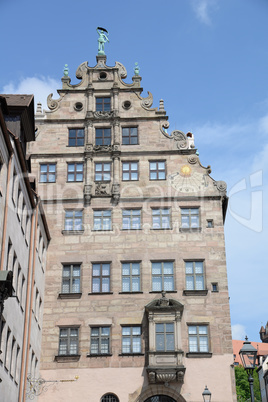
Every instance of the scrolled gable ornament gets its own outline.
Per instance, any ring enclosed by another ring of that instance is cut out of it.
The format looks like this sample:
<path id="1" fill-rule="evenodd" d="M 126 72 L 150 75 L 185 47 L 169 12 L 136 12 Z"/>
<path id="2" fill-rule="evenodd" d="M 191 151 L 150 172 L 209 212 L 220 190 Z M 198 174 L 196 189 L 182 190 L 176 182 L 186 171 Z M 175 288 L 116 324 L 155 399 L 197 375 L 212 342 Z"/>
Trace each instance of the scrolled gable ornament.
<path id="1" fill-rule="evenodd" d="M 52 99 L 53 95 L 53 93 L 52 93 L 48 95 L 47 100 L 47 105 L 50 110 L 54 112 L 55 111 L 59 108 L 61 100 L 62 100 L 65 94 L 61 94 L 59 99 L 56 100 Z"/>

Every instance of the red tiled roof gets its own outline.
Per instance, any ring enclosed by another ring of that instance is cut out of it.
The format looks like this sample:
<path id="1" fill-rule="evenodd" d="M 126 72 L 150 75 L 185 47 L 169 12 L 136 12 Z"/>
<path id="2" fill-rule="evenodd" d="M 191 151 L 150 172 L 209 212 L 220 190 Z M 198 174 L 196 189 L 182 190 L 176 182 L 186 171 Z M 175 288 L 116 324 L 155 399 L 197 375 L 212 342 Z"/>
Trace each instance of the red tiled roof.
<path id="1" fill-rule="evenodd" d="M 233 348 L 234 359 L 234 363 L 242 364 L 239 353 L 240 350 L 243 346 L 244 341 L 240 340 L 232 340 Z M 268 354 L 268 343 L 256 342 L 251 342 L 252 346 L 256 348 L 258 352 L 257 351 L 257 356 L 267 356 Z"/>

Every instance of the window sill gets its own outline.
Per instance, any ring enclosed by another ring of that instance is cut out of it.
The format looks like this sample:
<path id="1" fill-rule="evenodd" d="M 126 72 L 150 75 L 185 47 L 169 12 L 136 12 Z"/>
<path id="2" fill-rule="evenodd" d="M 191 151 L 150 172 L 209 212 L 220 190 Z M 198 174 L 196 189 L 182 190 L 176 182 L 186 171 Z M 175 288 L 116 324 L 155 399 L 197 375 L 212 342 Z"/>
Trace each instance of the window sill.
<path id="1" fill-rule="evenodd" d="M 109 232 L 113 232 L 113 231 L 112 227 L 111 229 L 92 229 L 92 232 L 99 232 L 101 233 L 106 232 L 104 233 Z"/>
<path id="2" fill-rule="evenodd" d="M 62 234 L 65 235 L 82 235 L 84 232 L 84 230 L 62 230 Z"/>
<path id="3" fill-rule="evenodd" d="M 157 294 L 158 293 L 159 294 L 163 292 L 163 290 L 159 291 L 151 291 L 148 293 L 153 294 Z M 175 290 L 171 290 L 173 291 L 169 290 L 164 290 L 165 293 L 177 293 L 177 291 Z"/>
<path id="4" fill-rule="evenodd" d="M 94 357 L 108 357 L 113 355 L 110 353 L 106 353 L 108 354 L 88 354 L 85 356 L 90 358 Z"/>
<path id="5" fill-rule="evenodd" d="M 133 231 L 142 230 L 142 228 L 121 228 L 121 231 Z"/>
<path id="6" fill-rule="evenodd" d="M 196 228 L 179 228 L 179 232 L 184 232 L 188 233 L 195 232 L 201 232 L 202 228 L 200 227 Z"/>
<path id="7" fill-rule="evenodd" d="M 128 179 L 130 180 L 123 180 L 122 178 L 122 182 L 132 182 L 139 181 L 139 179 L 134 179 L 136 180 L 132 179 L 134 180 Z"/>
<path id="8" fill-rule="evenodd" d="M 130 356 L 128 357 L 137 356 L 143 356 L 146 354 L 142 353 L 122 353 L 117 356 L 126 357 Z"/>
<path id="9" fill-rule="evenodd" d="M 143 294 L 143 292 L 141 291 L 136 291 L 130 292 L 132 291 L 127 291 L 125 292 L 119 292 L 119 294 Z"/>
<path id="10" fill-rule="evenodd" d="M 172 228 L 171 227 L 167 228 L 161 228 L 163 227 L 159 228 L 150 228 L 150 230 L 158 230 L 156 231 L 161 230 L 172 230 Z"/>
<path id="11" fill-rule="evenodd" d="M 189 358 L 210 358 L 212 357 L 212 353 L 208 352 L 188 352 L 187 354 L 186 352 L 186 357 Z"/>
<path id="12" fill-rule="evenodd" d="M 92 293 L 88 293 L 88 295 L 106 295 L 113 294 L 113 292 L 90 292 Z"/>
<path id="13" fill-rule="evenodd" d="M 206 289 L 202 290 L 183 290 L 183 295 L 188 296 L 206 296 L 208 292 L 208 290 Z"/>
<path id="14" fill-rule="evenodd" d="M 78 292 L 80 293 L 59 293 L 58 298 L 59 299 L 80 299 L 82 295 L 82 293 Z"/>
<path id="15" fill-rule="evenodd" d="M 81 355 L 58 355 L 56 356 L 55 357 L 55 361 L 58 362 L 74 362 L 79 361 Z"/>

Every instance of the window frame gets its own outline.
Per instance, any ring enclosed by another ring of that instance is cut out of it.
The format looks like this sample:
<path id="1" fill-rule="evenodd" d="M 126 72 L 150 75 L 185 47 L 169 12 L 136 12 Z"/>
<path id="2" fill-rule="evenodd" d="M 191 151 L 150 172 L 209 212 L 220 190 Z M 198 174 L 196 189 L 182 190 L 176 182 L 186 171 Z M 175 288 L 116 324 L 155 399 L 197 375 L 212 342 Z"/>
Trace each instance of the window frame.
<path id="1" fill-rule="evenodd" d="M 83 209 L 65 209 L 64 226 L 64 232 L 79 232 L 83 231 Z M 79 220 L 79 229 L 76 228 L 76 220 Z M 72 215 L 71 217 L 67 217 L 66 214 L 68 213 L 72 213 Z M 70 228 L 68 228 L 67 222 L 70 221 L 71 223 Z M 78 214 L 81 213 L 81 218 L 80 216 L 76 216 L 76 214 Z"/>
<path id="2" fill-rule="evenodd" d="M 122 209 L 122 230 L 140 230 L 142 225 L 142 212 L 141 208 L 136 208 L 128 209 L 130 208 L 126 208 Z M 138 216 L 138 213 L 136 216 L 139 217 L 139 226 L 138 228 L 134 227 L 133 221 L 133 217 L 136 217 L 133 215 L 133 211 L 138 211 L 140 212 Z M 124 218 L 129 220 L 127 222 L 131 224 L 127 227 L 125 227 L 124 220 Z M 131 213 L 127 214 L 127 212 L 128 211 Z"/>
<path id="3" fill-rule="evenodd" d="M 112 210 L 110 209 L 94 209 L 93 212 L 93 231 L 112 231 Z M 101 227 L 99 228 L 98 229 L 95 221 L 95 219 L 98 217 L 94 214 L 99 212 L 100 213 L 101 213 L 100 219 Z M 109 226 L 108 228 L 105 228 L 104 222 L 105 218 L 108 218 Z M 110 215 L 104 216 L 105 211 L 107 214 L 109 211 Z"/>
<path id="4" fill-rule="evenodd" d="M 185 292 L 197 292 L 195 293 L 202 292 L 207 292 L 206 286 L 205 275 L 205 265 L 204 267 L 205 260 L 199 259 L 201 260 L 184 260 L 185 266 Z M 193 289 L 189 289 L 187 283 L 187 278 L 190 278 L 188 277 L 193 277 Z M 202 263 L 202 274 L 196 273 L 196 263 Z M 197 289 L 197 280 L 198 278 L 202 278 L 203 282 L 203 288 L 201 289 Z M 187 263 L 191 263 L 193 267 L 193 272 L 191 273 L 187 273 Z"/>
<path id="5" fill-rule="evenodd" d="M 126 127 L 122 127 L 122 145 L 139 145 L 139 139 L 138 126 L 124 126 Z M 131 135 L 131 130 L 134 130 L 132 129 L 136 129 L 136 135 Z M 135 143 L 131 143 L 131 139 L 133 138 L 136 138 L 136 142 Z M 127 131 L 128 129 L 128 135 L 123 135 L 124 131 Z M 129 140 L 128 141 L 127 143 L 124 142 L 124 138 Z"/>
<path id="6" fill-rule="evenodd" d="M 67 182 L 69 183 L 73 183 L 77 182 L 82 183 L 84 179 L 84 162 L 67 162 Z M 73 172 L 69 171 L 69 167 L 72 165 L 74 165 L 74 170 Z M 77 175 L 81 174 L 80 175 L 82 174 L 82 178 L 81 180 L 77 180 Z M 82 166 L 82 170 L 81 171 L 77 170 L 77 166 L 80 165 Z M 69 177 L 69 175 L 74 175 L 74 180 L 70 180 Z"/>
<path id="7" fill-rule="evenodd" d="M 155 325 L 155 344 L 156 352 L 164 352 L 166 353 L 175 352 L 176 348 L 175 347 L 175 326 L 174 322 L 156 322 Z M 157 335 L 165 337 L 164 338 L 164 349 L 159 348 L 159 343 L 157 340 Z M 167 347 L 168 341 L 167 339 L 168 335 L 172 335 L 173 348 L 171 349 L 170 349 Z M 157 331 L 157 327 L 160 325 L 163 325 L 164 327 L 164 331 Z M 167 325 L 172 325 L 173 329 L 172 331 L 167 331 Z"/>
<path id="8" fill-rule="evenodd" d="M 112 144 L 112 132 L 111 127 L 96 127 L 95 130 L 95 145 L 98 146 L 108 146 Z M 100 132 L 101 130 L 102 134 L 101 137 L 97 137 L 97 132 Z M 109 136 L 105 136 L 105 130 L 109 130 Z M 97 139 L 101 139 L 101 143 L 97 143 Z M 109 139 L 109 140 L 107 144 L 105 143 L 105 139 Z"/>
<path id="9" fill-rule="evenodd" d="M 79 354 L 79 326 L 60 326 L 59 329 L 59 341 L 58 356 L 61 357 L 78 356 Z M 72 338 L 71 334 L 71 330 L 75 330 L 73 329 L 77 330 L 77 335 L 76 335 L 73 337 L 75 342 L 76 352 L 78 353 L 70 353 L 71 349 L 71 342 Z M 63 340 L 66 339 L 67 341 L 67 347 L 66 345 L 67 352 L 65 353 L 61 353 L 61 349 L 60 351 L 61 345 L 61 340 Z M 61 331 L 64 331 L 62 330 L 67 330 L 67 336 L 66 338 L 61 335 Z"/>
<path id="10" fill-rule="evenodd" d="M 64 295 L 76 295 L 76 294 L 80 295 L 81 293 L 81 263 L 68 264 L 66 263 L 62 264 L 62 275 L 61 294 Z M 79 286 L 78 291 L 74 291 L 73 287 L 75 286 L 74 281 L 76 280 L 79 279 Z M 64 268 L 68 268 L 69 266 L 69 274 L 68 276 L 64 276 Z M 64 281 L 68 281 L 67 285 L 68 287 L 68 291 L 65 291 L 64 286 Z M 75 268 L 79 268 L 79 275 L 74 275 L 74 269 L 77 269 Z"/>
<path id="11" fill-rule="evenodd" d="M 100 326 L 91 326 L 90 329 L 90 356 L 107 356 L 111 355 L 111 326 L 107 325 L 104 325 Z M 102 352 L 102 342 L 106 340 L 108 340 L 108 353 Z M 97 340 L 97 351 L 96 353 L 92 352 L 92 348 L 93 340 Z M 92 329 L 98 329 L 98 335 L 93 335 L 92 333 Z M 107 335 L 102 333 L 103 328 L 104 329 L 109 329 L 109 334 Z"/>
<path id="12" fill-rule="evenodd" d="M 111 182 L 112 168 L 112 163 L 110 162 L 95 162 L 94 173 L 94 181 L 97 183 L 105 182 L 106 183 Z M 102 168 L 101 171 L 96 171 L 96 166 L 101 164 Z M 109 165 L 110 167 L 109 171 L 104 170 L 104 165 Z M 101 175 L 101 179 L 99 180 L 96 179 L 96 174 Z M 106 175 L 109 174 L 109 179 L 105 179 L 104 176 Z"/>
<path id="13" fill-rule="evenodd" d="M 151 293 L 161 293 L 162 291 L 169 292 L 174 292 L 175 290 L 175 279 L 174 260 L 151 260 L 151 271 L 152 289 Z M 162 289 L 158 290 L 154 290 L 154 283 L 153 279 L 157 277 L 161 277 L 161 285 Z M 164 271 L 164 264 L 166 263 L 172 263 L 172 274 L 165 274 Z M 153 264 L 161 263 L 161 270 L 160 274 L 153 274 Z M 172 289 L 165 289 L 165 279 L 169 279 L 167 278 L 172 278 Z"/>
<path id="14" fill-rule="evenodd" d="M 157 230 L 164 230 L 171 229 L 171 209 L 170 207 L 156 208 L 158 207 L 153 207 L 151 208 L 152 212 L 152 229 Z M 168 216 L 168 227 L 164 227 L 163 224 L 163 216 Z M 155 227 L 155 224 L 158 222 L 154 222 L 154 217 L 158 217 L 159 215 L 159 227 Z M 167 210 L 168 212 L 167 214 L 163 214 L 163 210 L 164 211 Z M 154 211 L 159 211 L 159 214 L 154 214 Z"/>
<path id="15" fill-rule="evenodd" d="M 79 147 L 84 146 L 85 142 L 85 129 L 83 128 L 69 128 L 68 131 L 68 146 L 71 147 Z M 78 136 L 78 132 L 81 131 L 83 132 L 83 136 L 81 137 Z M 71 139 L 72 140 L 74 140 L 75 144 L 73 145 L 70 144 Z M 75 134 L 75 136 L 70 136 L 71 132 L 74 132 Z M 82 138 L 82 144 L 78 144 L 78 141 L 81 140 Z"/>
<path id="16" fill-rule="evenodd" d="M 112 293 L 111 290 L 111 262 L 109 261 L 105 262 L 92 262 L 92 280 L 91 293 L 94 294 L 107 294 Z M 100 274 L 98 275 L 94 275 L 94 265 L 100 265 Z M 109 265 L 109 274 L 107 275 L 103 275 L 103 265 Z M 103 286 L 105 285 L 102 281 L 106 279 L 108 279 L 108 291 L 103 291 Z M 99 278 L 99 286 L 97 282 L 96 280 L 95 282 L 95 286 L 98 286 L 98 291 L 94 291 L 94 278 L 97 279 Z"/>
<path id="17" fill-rule="evenodd" d="M 119 399 L 115 394 L 111 393 L 107 393 L 103 395 L 101 399 L 101 402 L 119 402 Z M 112 398 L 114 399 L 111 399 Z"/>
<path id="18" fill-rule="evenodd" d="M 133 182 L 134 181 L 139 181 L 139 161 L 122 161 L 122 181 L 129 181 Z M 136 170 L 132 170 L 131 166 L 132 164 L 136 164 L 137 165 L 137 169 Z M 132 179 L 132 174 L 136 174 L 137 176 L 137 178 Z M 124 170 L 124 165 L 128 165 L 128 170 Z M 128 178 L 126 179 L 124 179 L 124 174 L 128 174 Z"/>
<path id="19" fill-rule="evenodd" d="M 186 231 L 195 230 L 199 230 L 200 228 L 200 208 L 199 206 L 197 207 L 180 207 L 181 217 L 181 229 Z M 198 226 L 192 226 L 195 224 L 191 221 L 195 218 L 193 217 L 197 217 L 198 221 Z M 182 223 L 183 216 L 188 218 L 188 222 L 186 222 L 186 226 Z M 192 213 L 193 210 L 198 210 L 198 213 Z M 188 214 L 182 212 L 187 210 L 189 211 Z"/>
<path id="20" fill-rule="evenodd" d="M 111 110 L 111 97 L 109 96 L 96 96 L 95 99 L 95 104 L 96 112 L 110 112 Z M 105 104 L 109 104 L 109 108 L 107 108 L 106 109 Z M 105 102 L 105 99 L 109 99 L 109 102 Z M 101 100 L 101 102 L 98 102 L 98 100 Z"/>
<path id="21" fill-rule="evenodd" d="M 142 326 L 140 325 L 122 325 L 121 328 L 122 347 L 121 352 L 122 355 L 139 355 L 143 354 L 142 351 Z M 128 339 L 126 338 L 130 338 L 129 350 L 128 351 L 124 351 L 124 347 L 127 345 L 124 346 L 124 339 Z M 134 349 L 134 340 L 138 338 L 139 340 L 139 346 L 140 348 L 138 352 L 136 352 L 132 349 Z M 123 330 L 127 328 L 131 329 L 130 330 L 130 335 L 125 335 L 123 334 Z M 140 332 L 138 335 L 133 334 L 133 329 L 135 328 L 139 328 Z"/>
<path id="22" fill-rule="evenodd" d="M 166 180 L 167 176 L 167 167 L 166 160 L 150 160 L 149 163 L 149 180 L 152 181 L 156 181 L 161 180 L 159 181 Z M 159 163 L 164 163 L 164 169 L 159 169 Z M 151 165 L 152 163 L 156 163 L 156 169 L 152 169 Z M 163 171 L 164 173 L 165 178 L 159 178 L 159 176 Z M 151 176 L 154 172 L 156 174 L 156 178 L 152 178 Z"/>
<path id="23" fill-rule="evenodd" d="M 187 329 L 188 337 L 188 351 L 189 351 L 186 355 L 188 358 L 190 354 L 197 355 L 208 355 L 209 358 L 212 354 L 210 351 L 210 339 L 209 324 L 207 323 L 187 323 L 188 331 Z M 197 338 L 196 344 L 197 350 L 191 350 L 190 340 L 192 336 Z M 200 338 L 202 337 L 206 338 L 207 350 L 201 350 L 202 347 L 200 343 Z M 199 333 L 199 328 L 201 327 L 205 327 L 206 329 L 206 334 Z M 194 328 L 195 326 L 196 330 L 196 334 L 190 334 L 190 328 Z"/>
<path id="24" fill-rule="evenodd" d="M 121 271 L 122 285 L 120 294 L 121 293 L 142 293 L 141 288 L 141 261 L 121 261 Z M 123 279 L 125 278 L 129 278 L 129 290 L 124 290 L 123 287 Z M 130 264 L 129 273 L 129 275 L 124 275 L 123 272 L 123 265 L 126 264 Z M 134 273 L 133 275 L 133 264 L 139 264 L 139 273 L 135 275 Z M 133 290 L 133 279 L 138 279 L 138 290 Z"/>
<path id="25" fill-rule="evenodd" d="M 47 163 L 40 163 L 39 166 L 39 183 L 56 183 L 56 175 L 57 171 L 56 170 L 57 164 L 54 162 L 51 162 Z M 50 172 L 49 169 L 50 166 L 54 166 L 55 167 L 55 171 Z M 42 166 L 46 166 L 46 172 L 42 172 L 41 169 Z M 45 174 L 46 179 L 45 181 L 41 180 L 41 177 L 44 176 Z M 54 177 L 54 180 L 50 180 L 49 177 L 51 175 L 55 176 Z"/>

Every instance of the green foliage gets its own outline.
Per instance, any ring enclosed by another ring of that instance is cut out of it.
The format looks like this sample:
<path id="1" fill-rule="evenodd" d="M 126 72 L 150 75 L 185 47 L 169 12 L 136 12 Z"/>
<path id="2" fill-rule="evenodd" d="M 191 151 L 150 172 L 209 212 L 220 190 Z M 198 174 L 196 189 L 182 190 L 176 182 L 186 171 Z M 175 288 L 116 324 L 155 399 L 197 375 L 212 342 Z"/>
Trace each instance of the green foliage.
<path id="1" fill-rule="evenodd" d="M 235 369 L 236 386 L 237 398 L 238 402 L 246 402 L 247 400 L 251 401 L 250 389 L 248 379 L 248 375 L 244 368 L 241 366 L 236 366 Z M 258 374 L 255 369 L 253 373 L 253 380 L 254 378 L 253 386 L 255 401 L 257 402 L 261 401 L 261 396 L 259 382 Z"/>

